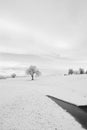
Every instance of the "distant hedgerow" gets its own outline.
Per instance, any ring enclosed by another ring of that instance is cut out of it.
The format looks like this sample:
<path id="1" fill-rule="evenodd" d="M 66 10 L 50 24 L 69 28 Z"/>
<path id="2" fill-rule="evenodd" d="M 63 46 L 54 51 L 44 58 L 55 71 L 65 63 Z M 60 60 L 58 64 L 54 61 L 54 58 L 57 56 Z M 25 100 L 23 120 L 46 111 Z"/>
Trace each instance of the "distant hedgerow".
<path id="1" fill-rule="evenodd" d="M 87 70 L 86 73 L 83 68 L 79 68 L 79 70 L 75 70 L 71 69 L 68 70 L 68 75 L 77 74 L 75 75 L 80 74 L 87 74 Z"/>

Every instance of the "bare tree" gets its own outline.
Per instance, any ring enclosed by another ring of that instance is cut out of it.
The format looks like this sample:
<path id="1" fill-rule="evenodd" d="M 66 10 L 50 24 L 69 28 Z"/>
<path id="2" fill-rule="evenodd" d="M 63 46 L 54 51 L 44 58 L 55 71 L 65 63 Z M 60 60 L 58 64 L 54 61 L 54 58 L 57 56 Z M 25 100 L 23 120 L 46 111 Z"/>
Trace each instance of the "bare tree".
<path id="1" fill-rule="evenodd" d="M 32 65 L 26 70 L 26 74 L 31 76 L 32 80 L 34 80 L 34 76 L 35 76 L 39 77 L 41 74 L 41 73 L 36 66 L 32 66 Z"/>

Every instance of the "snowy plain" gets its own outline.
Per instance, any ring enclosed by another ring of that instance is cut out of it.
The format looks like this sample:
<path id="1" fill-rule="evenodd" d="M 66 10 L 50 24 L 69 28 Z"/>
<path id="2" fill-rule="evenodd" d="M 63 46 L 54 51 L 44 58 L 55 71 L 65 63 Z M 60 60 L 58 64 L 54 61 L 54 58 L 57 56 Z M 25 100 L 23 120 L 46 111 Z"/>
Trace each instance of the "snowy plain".
<path id="1" fill-rule="evenodd" d="M 77 122 L 75 120 L 72 116 L 52 101 L 45 96 L 49 95 L 77 105 L 86 105 L 87 101 L 87 75 L 79 75 L 65 76 L 61 74 L 61 75 L 52 71 L 52 73 L 47 73 L 38 78 L 33 81 L 31 81 L 30 77 L 18 77 L 14 79 L 10 78 L 0 80 L 0 129 L 3 130 L 10 130 L 8 129 L 15 130 L 28 130 L 26 129 L 33 130 L 79 130 L 83 130 L 82 126 Z"/>

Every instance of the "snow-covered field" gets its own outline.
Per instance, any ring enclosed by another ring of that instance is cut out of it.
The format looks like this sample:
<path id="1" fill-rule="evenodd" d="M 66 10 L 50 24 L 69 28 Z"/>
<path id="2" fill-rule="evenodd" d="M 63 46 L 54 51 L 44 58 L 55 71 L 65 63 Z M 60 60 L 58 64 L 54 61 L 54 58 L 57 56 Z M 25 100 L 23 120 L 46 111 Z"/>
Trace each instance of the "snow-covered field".
<path id="1" fill-rule="evenodd" d="M 87 75 L 80 75 L 66 76 L 60 75 L 53 73 L 54 74 L 43 75 L 39 78 L 32 81 L 27 77 L 16 78 L 14 79 L 10 78 L 6 79 L 1 79 L 0 82 L 0 130 L 49 130 L 80 130 L 84 129 L 80 126 L 80 124 L 76 122 L 74 118 L 61 108 L 52 101 L 45 96 L 46 95 L 50 95 L 64 100 L 78 105 L 85 105 L 87 102 Z"/>
<path id="2" fill-rule="evenodd" d="M 78 105 L 87 105 L 87 75 L 79 75 L 65 76 L 52 73 L 50 73 L 46 75 L 43 75 L 37 79 L 35 79 L 32 83 L 30 76 L 29 78 L 27 77 L 17 78 L 15 79 L 9 78 L 5 80 L 0 80 L 0 94 L 1 92 L 0 96 L 6 95 L 7 93 L 7 96 L 9 92 L 14 93 L 11 95 L 17 94 L 18 90 L 22 92 L 27 91 L 31 90 L 29 89 L 34 89 L 45 95 L 50 95 L 58 98 L 72 103 Z"/>
<path id="3" fill-rule="evenodd" d="M 41 94 L 38 94 L 40 93 L 30 91 L 27 96 L 25 94 L 27 93 L 25 93 L 22 95 L 15 98 L 13 98 L 13 100 L 8 102 L 8 103 L 2 105 L 0 109 L 0 130 L 35 130 L 71 130 L 81 130 L 83 129 L 71 116 L 49 99 Z"/>

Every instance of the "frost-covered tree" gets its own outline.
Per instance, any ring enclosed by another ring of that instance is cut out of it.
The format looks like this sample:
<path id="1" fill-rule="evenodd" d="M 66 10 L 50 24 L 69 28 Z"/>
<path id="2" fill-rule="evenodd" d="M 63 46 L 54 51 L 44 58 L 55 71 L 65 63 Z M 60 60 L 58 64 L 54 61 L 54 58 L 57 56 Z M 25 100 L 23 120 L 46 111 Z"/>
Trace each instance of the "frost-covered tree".
<path id="1" fill-rule="evenodd" d="M 13 78 L 17 77 L 16 76 L 16 74 L 14 73 L 10 76 Z"/>
<path id="2" fill-rule="evenodd" d="M 84 74 L 85 73 L 83 68 L 79 68 L 79 72 L 80 74 Z"/>
<path id="3" fill-rule="evenodd" d="M 74 73 L 73 69 L 69 69 L 68 72 L 69 76 L 70 75 Z"/>
<path id="4" fill-rule="evenodd" d="M 35 76 L 39 77 L 41 74 L 41 73 L 36 66 L 32 66 L 32 65 L 26 70 L 26 74 L 31 76 L 31 77 L 33 81 Z"/>

